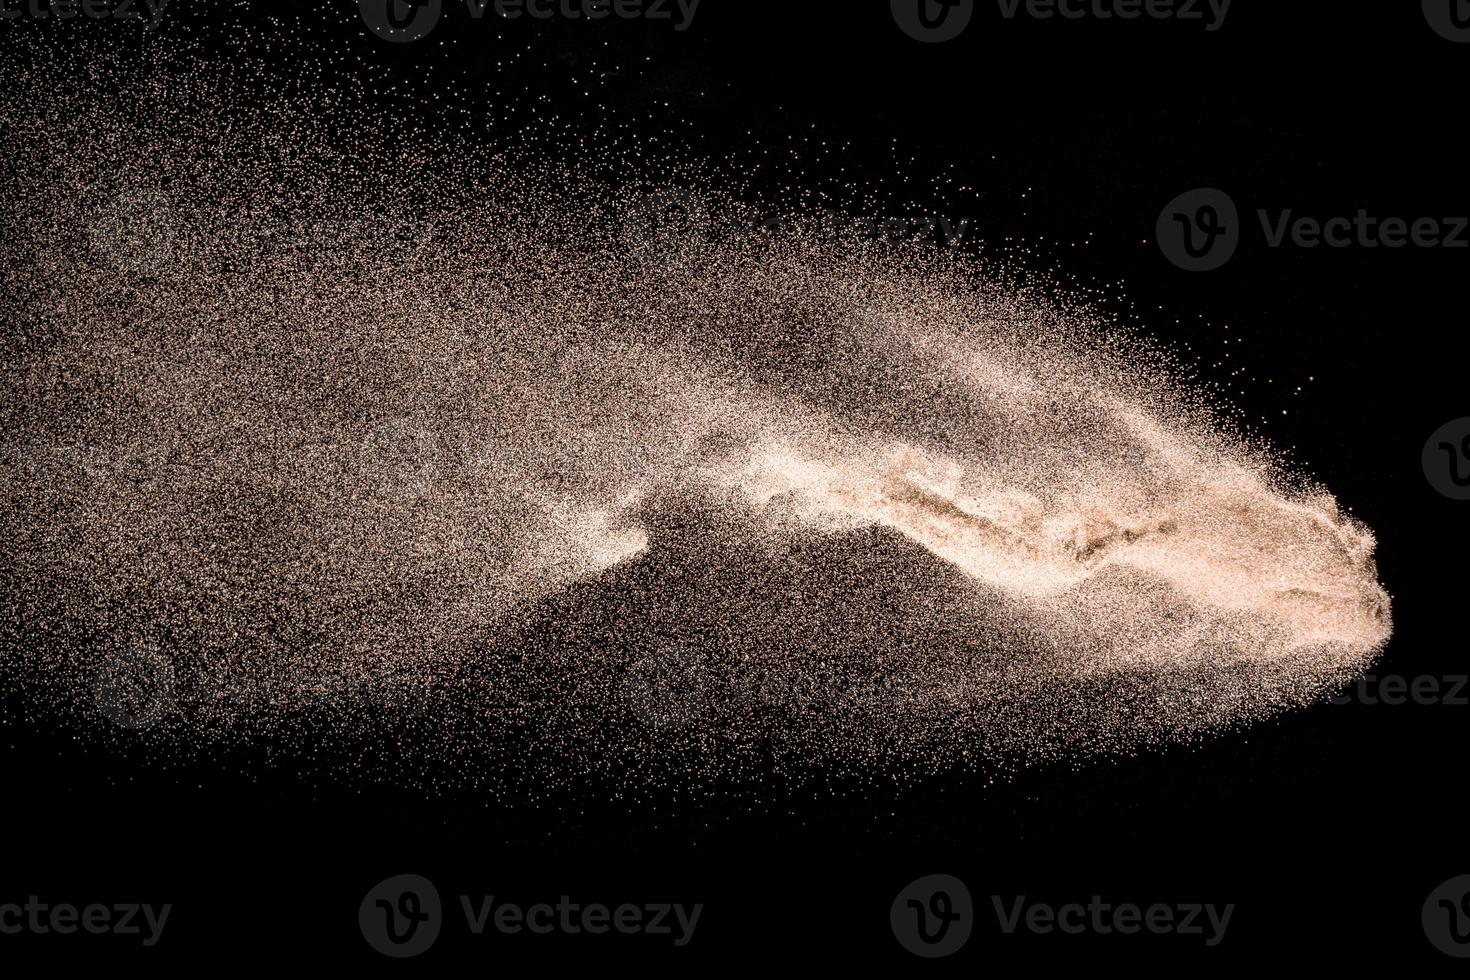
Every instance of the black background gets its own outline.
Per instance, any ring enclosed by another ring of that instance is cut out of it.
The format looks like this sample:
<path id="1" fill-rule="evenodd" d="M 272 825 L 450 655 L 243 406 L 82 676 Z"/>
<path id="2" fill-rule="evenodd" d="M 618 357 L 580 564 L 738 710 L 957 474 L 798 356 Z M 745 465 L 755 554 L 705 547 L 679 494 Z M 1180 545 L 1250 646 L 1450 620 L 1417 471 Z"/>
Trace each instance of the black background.
<path id="1" fill-rule="evenodd" d="M 1419 908 L 1435 885 L 1470 870 L 1463 843 L 1461 736 L 1470 705 L 1323 705 L 1196 746 L 994 780 L 962 774 L 866 799 L 794 792 L 750 810 L 703 802 L 624 807 L 592 793 L 543 808 L 343 783 L 320 758 L 174 767 L 28 719 L 18 700 L 0 718 L 0 799 L 6 844 L 0 900 L 173 902 L 165 941 L 150 951 L 117 937 L 4 937 L 0 964 L 34 956 L 128 956 L 211 970 L 248 962 L 384 967 L 357 932 L 357 904 L 369 886 L 394 873 L 423 873 L 447 896 L 490 893 L 527 904 L 569 893 L 580 901 L 705 903 L 695 942 L 681 950 L 656 937 L 463 937 L 453 929 L 414 966 L 495 971 L 583 963 L 842 965 L 975 971 L 1108 962 L 1387 964 L 1453 968 L 1423 937 Z M 897 29 L 885 4 L 705 0 L 689 32 L 638 23 L 535 25 L 553 68 L 509 76 L 494 71 L 494 32 L 455 13 L 434 37 L 465 43 L 392 46 L 365 35 L 352 3 L 309 12 L 248 4 L 227 14 L 244 22 L 280 14 L 422 94 L 446 77 L 486 79 L 589 109 L 554 66 L 575 64 L 606 37 L 648 57 L 646 68 L 597 96 L 624 112 L 668 102 L 712 151 L 813 132 L 853 144 L 848 172 L 884 180 L 894 140 L 917 161 L 951 166 L 980 193 L 946 204 L 990 242 L 1021 240 L 1036 262 L 1084 285 L 1124 294 L 1153 334 L 1182 351 L 1204 379 L 1228 385 L 1247 422 L 1285 448 L 1379 534 L 1380 577 L 1394 598 L 1395 634 L 1375 674 L 1446 677 L 1464 673 L 1460 557 L 1467 542 L 1464 506 L 1437 495 L 1421 472 L 1420 449 L 1437 426 L 1466 414 L 1461 296 L 1470 250 L 1270 249 L 1253 223 L 1236 258 L 1218 273 L 1186 274 L 1167 263 L 1152 240 L 1158 211 L 1180 192 L 1206 185 L 1227 190 L 1252 222 L 1257 207 L 1324 217 L 1369 212 L 1408 219 L 1470 214 L 1463 183 L 1463 87 L 1470 51 L 1431 32 L 1417 4 L 1237 1 L 1218 33 L 1197 23 L 1005 21 L 985 2 L 960 40 L 923 46 Z M 1226 942 L 1206 950 L 1198 938 L 1001 936 L 988 909 L 991 894 L 1049 900 L 1236 903 Z M 928 965 L 901 950 L 888 928 L 888 903 L 910 879 L 942 871 L 964 878 L 980 905 L 978 933 L 957 957 Z"/>

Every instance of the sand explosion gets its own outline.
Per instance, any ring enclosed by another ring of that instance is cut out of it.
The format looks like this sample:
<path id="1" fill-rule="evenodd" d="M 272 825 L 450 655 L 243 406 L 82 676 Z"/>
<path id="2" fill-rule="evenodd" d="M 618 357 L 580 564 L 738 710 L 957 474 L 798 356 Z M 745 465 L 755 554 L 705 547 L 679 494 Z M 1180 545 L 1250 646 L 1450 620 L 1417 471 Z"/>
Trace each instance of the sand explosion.
<path id="1" fill-rule="evenodd" d="M 443 723 L 445 752 L 493 755 L 530 743 L 549 756 L 670 755 L 729 770 L 763 754 L 863 767 L 1121 749 L 1251 721 L 1320 698 L 1371 660 L 1390 634 L 1389 600 L 1376 581 L 1371 532 L 1221 425 L 1166 360 L 1127 332 L 956 252 L 814 234 L 684 169 L 651 186 L 562 158 L 441 146 L 390 155 L 374 130 L 318 115 L 288 131 L 268 111 L 249 118 L 220 88 L 170 82 L 145 121 L 59 98 L 38 118 L 6 118 L 9 148 L 27 171 L 72 174 L 4 207 L 8 317 L 17 325 L 4 384 L 7 586 L 14 596 L 3 662 L 10 681 L 94 708 L 126 728 L 186 741 L 344 707 L 361 724 Z M 359 708 L 397 704 L 392 720 Z"/>

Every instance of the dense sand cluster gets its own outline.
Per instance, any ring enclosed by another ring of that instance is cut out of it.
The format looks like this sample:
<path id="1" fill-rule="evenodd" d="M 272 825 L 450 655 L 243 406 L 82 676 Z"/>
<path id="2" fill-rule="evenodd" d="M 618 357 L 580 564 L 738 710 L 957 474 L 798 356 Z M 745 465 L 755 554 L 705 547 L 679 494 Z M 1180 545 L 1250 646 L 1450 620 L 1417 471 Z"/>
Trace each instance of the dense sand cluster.
<path id="1" fill-rule="evenodd" d="M 446 717 L 442 752 L 514 761 L 513 745 L 534 744 L 543 758 L 688 757 L 697 769 L 742 767 L 758 754 L 864 768 L 1080 753 L 1194 736 L 1318 699 L 1367 664 L 1390 635 L 1389 600 L 1375 578 L 1372 533 L 1218 424 L 1164 358 L 1132 336 L 958 252 L 821 232 L 799 211 L 773 215 L 688 168 L 652 183 L 585 146 L 485 146 L 385 131 L 370 116 L 237 102 L 227 79 L 199 65 L 166 77 L 127 114 L 87 86 L 4 110 L 7 148 L 24 172 L 68 175 L 4 197 L 8 346 L 3 389 L 7 622 L 7 676 L 108 718 L 102 728 L 186 740 L 290 724 L 335 707 L 364 726 Z"/>

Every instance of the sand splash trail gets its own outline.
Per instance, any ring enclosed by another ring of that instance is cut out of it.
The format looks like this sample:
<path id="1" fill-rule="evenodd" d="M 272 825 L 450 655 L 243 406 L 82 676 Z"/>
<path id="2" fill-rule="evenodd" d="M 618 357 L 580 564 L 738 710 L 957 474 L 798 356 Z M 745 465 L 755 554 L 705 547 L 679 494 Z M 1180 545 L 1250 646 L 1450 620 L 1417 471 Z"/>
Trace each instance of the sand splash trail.
<path id="1" fill-rule="evenodd" d="M 443 725 L 444 754 L 512 757 L 515 745 L 591 767 L 605 756 L 687 758 L 694 769 L 734 770 L 768 754 L 858 767 L 1125 748 L 1248 722 L 1321 697 L 1371 660 L 1390 634 L 1388 598 L 1375 579 L 1372 535 L 1322 491 L 1284 478 L 1266 454 L 1226 434 L 1162 356 L 1086 312 L 1033 298 L 1014 278 L 948 253 L 787 233 L 747 233 L 746 208 L 711 185 L 692 185 L 716 218 L 697 235 L 630 241 L 628 217 L 648 187 L 591 178 L 563 159 L 553 174 L 501 154 L 451 158 L 425 146 L 387 182 L 370 125 L 343 151 L 341 121 L 303 123 L 286 142 L 215 89 L 177 81 L 148 123 L 70 102 L 45 125 L 8 118 L 9 148 L 29 171 L 76 175 L 4 204 L 9 347 L 3 391 L 6 584 L 14 596 L 2 668 L 10 682 L 152 737 L 190 741 L 336 711 L 356 725 Z"/>

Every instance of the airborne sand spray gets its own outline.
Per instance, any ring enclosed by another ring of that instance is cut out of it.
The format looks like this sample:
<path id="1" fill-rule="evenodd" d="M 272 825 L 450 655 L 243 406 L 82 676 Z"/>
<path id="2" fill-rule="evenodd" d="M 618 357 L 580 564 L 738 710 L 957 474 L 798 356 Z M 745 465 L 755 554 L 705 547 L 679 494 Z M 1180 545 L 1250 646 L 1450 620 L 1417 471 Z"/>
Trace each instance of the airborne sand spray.
<path id="1" fill-rule="evenodd" d="M 948 766 L 964 759 L 1045 758 L 1187 738 L 1320 699 L 1369 662 L 1390 635 L 1389 600 L 1375 580 L 1372 533 L 1220 425 L 1162 355 L 1080 307 L 1045 299 L 1016 277 L 948 251 L 811 234 L 794 212 L 781 232 L 731 186 L 674 166 L 657 185 L 607 179 L 652 168 L 625 145 L 607 157 L 555 141 L 495 151 L 383 129 L 340 95 L 315 108 L 246 100 L 207 67 L 161 77 L 127 115 L 101 99 L 40 95 L 41 123 L 6 110 L 7 148 L 25 172 L 68 175 L 5 203 L 7 314 L 16 326 L 5 381 L 7 586 L 15 593 L 6 674 L 156 736 L 181 742 L 297 724 L 305 714 L 338 711 L 361 727 L 442 724 L 438 752 L 513 766 L 518 745 L 573 770 L 643 756 L 688 773 L 737 773 L 768 757 L 855 768 Z M 661 235 L 628 217 L 669 196 L 701 202 L 699 227 Z"/>

